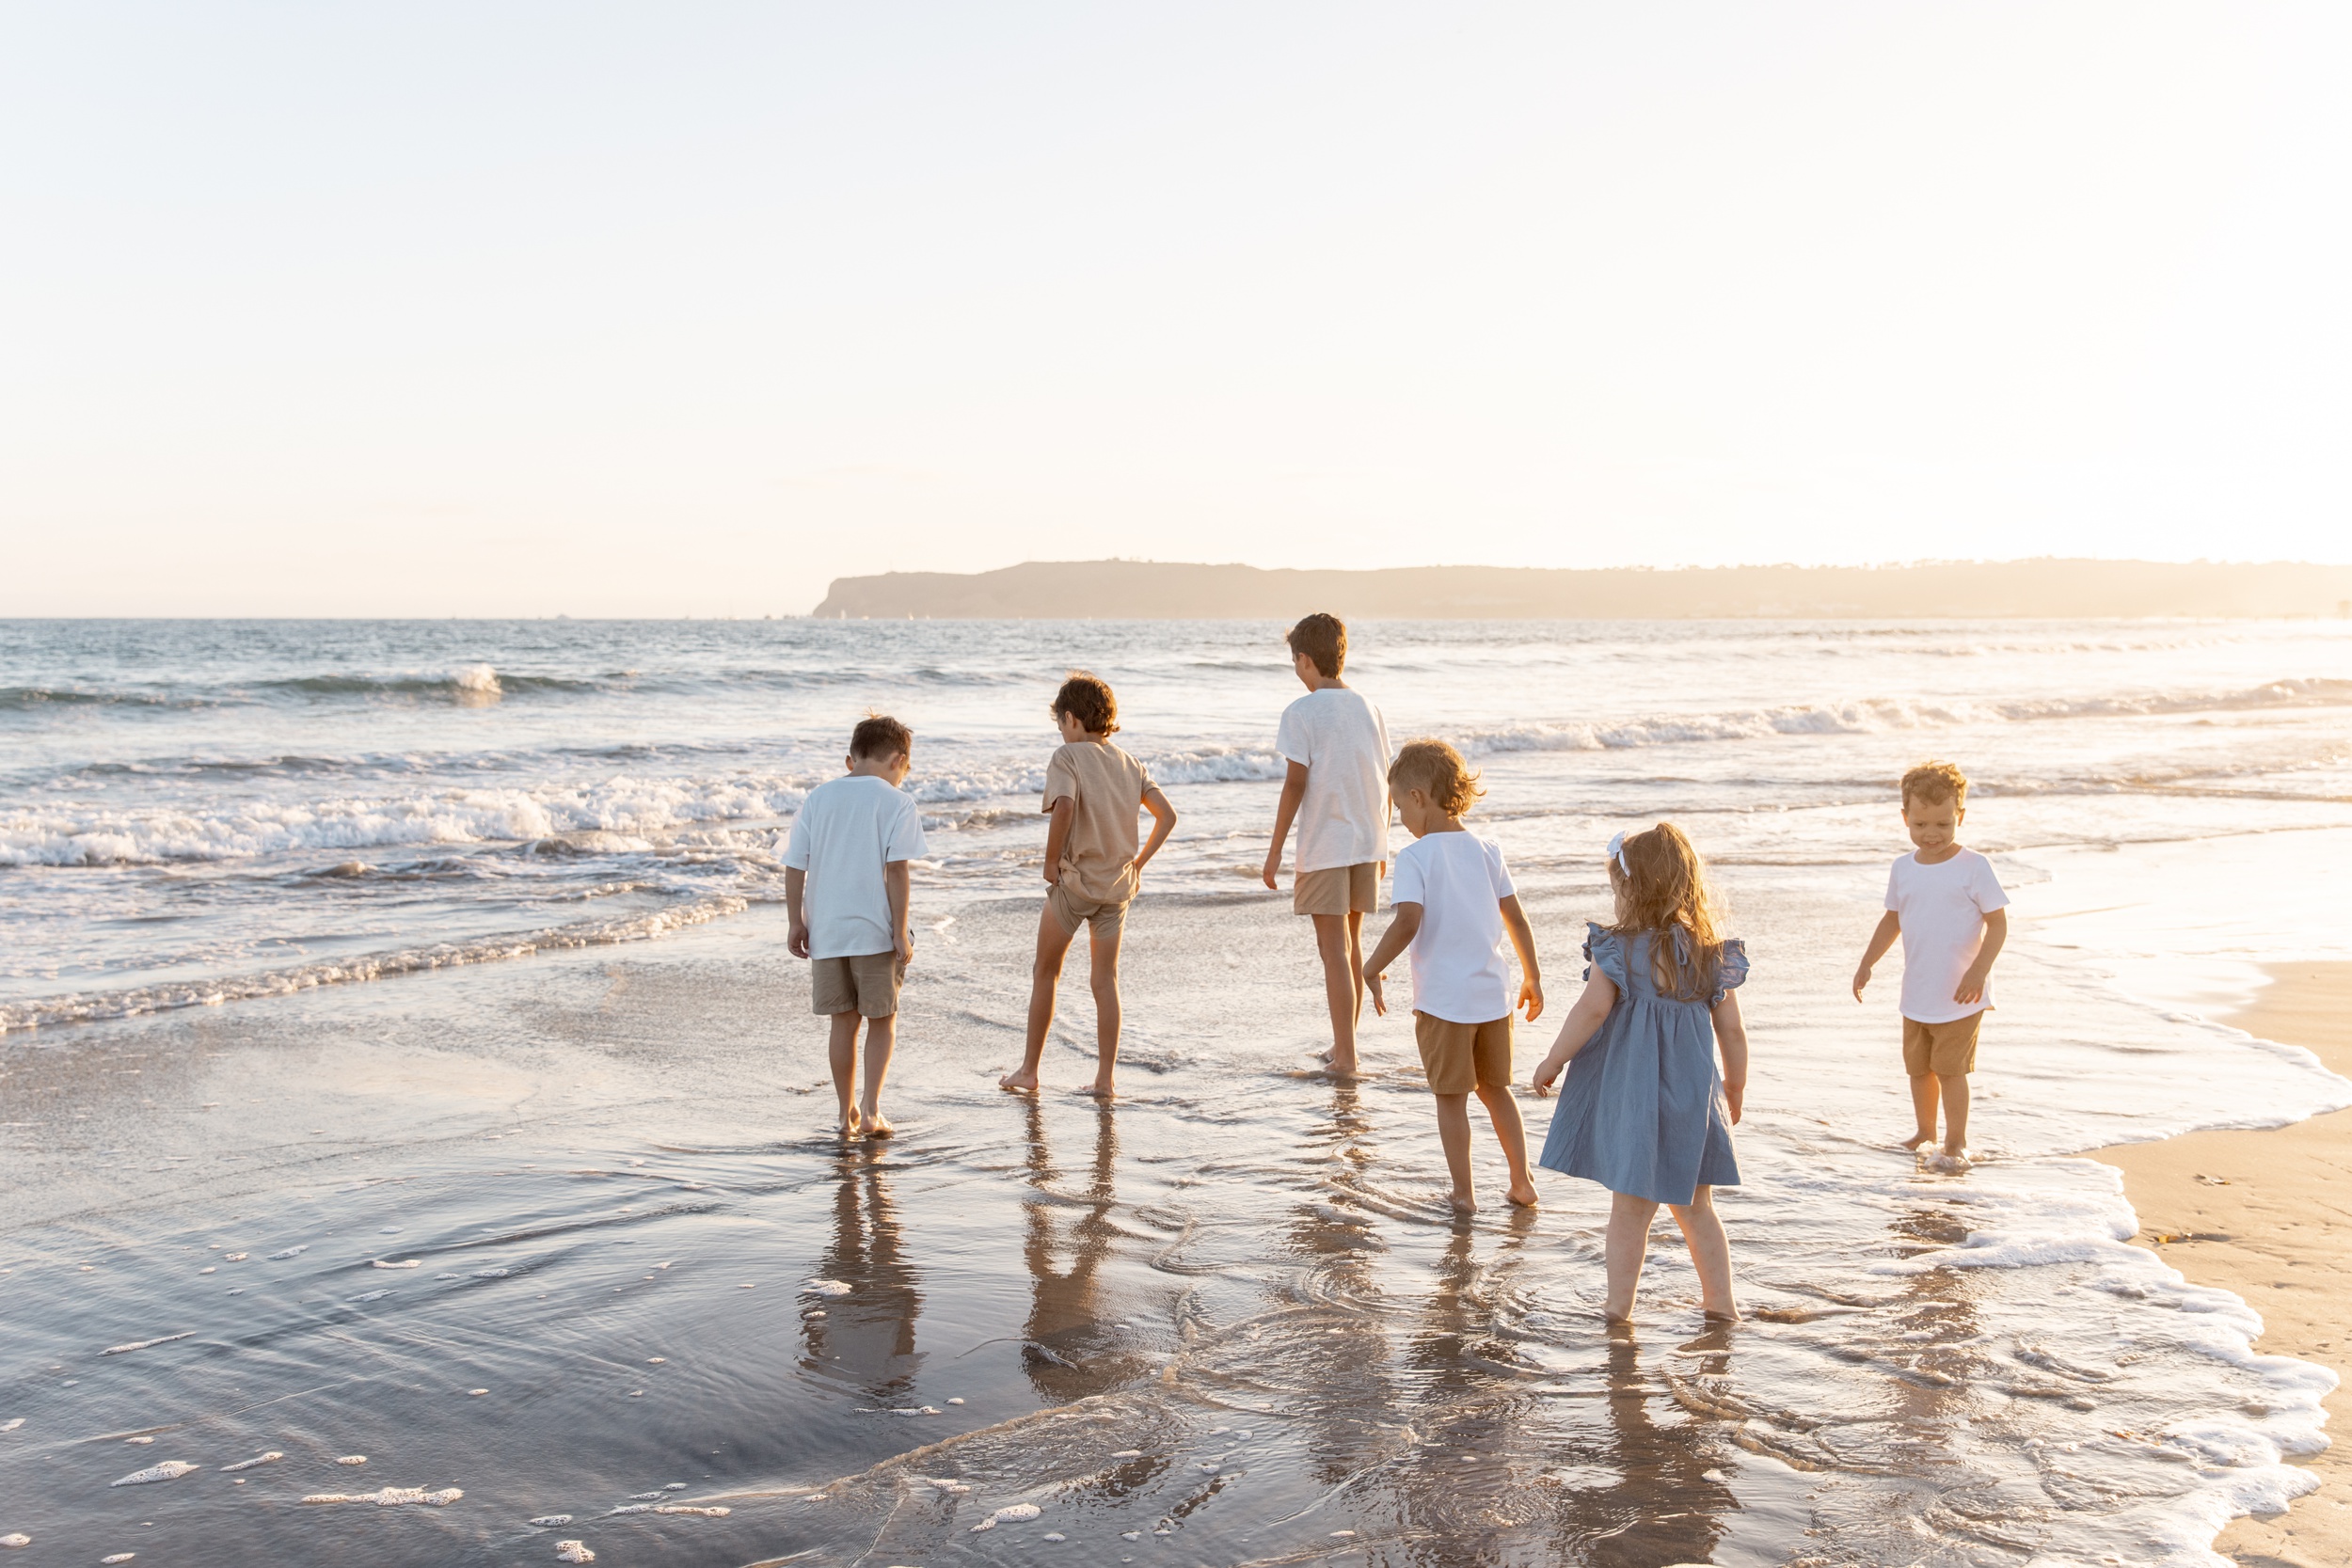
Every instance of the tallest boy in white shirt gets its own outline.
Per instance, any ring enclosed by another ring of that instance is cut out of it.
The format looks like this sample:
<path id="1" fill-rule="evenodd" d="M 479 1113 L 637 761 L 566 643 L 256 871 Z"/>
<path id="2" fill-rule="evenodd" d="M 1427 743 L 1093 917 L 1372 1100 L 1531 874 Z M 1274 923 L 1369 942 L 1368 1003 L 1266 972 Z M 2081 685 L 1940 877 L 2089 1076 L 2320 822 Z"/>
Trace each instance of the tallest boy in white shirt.
<path id="1" fill-rule="evenodd" d="M 1284 844 L 1295 822 L 1299 832 L 1294 880 L 1294 912 L 1311 916 L 1324 972 L 1334 1043 L 1327 1058 L 1333 1073 L 1351 1076 L 1358 1071 L 1356 1031 L 1365 994 L 1360 930 L 1364 914 L 1376 908 L 1378 884 L 1387 868 L 1389 742 L 1380 712 L 1342 680 L 1347 644 L 1345 626 L 1337 616 L 1318 612 L 1303 619 L 1287 634 L 1295 673 L 1309 691 L 1284 710 L 1278 733 L 1278 748 L 1289 763 L 1262 877 L 1268 889 L 1276 889 Z"/>

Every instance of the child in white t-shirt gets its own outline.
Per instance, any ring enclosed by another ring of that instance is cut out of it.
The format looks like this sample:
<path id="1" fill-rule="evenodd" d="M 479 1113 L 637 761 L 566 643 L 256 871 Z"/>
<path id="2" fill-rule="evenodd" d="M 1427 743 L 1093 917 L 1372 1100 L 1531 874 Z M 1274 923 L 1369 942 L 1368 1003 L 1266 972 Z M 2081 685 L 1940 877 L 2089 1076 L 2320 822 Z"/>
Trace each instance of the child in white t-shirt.
<path id="1" fill-rule="evenodd" d="M 1533 934 L 1498 846 L 1465 830 L 1461 818 L 1484 792 L 1453 747 L 1438 740 L 1415 740 L 1403 746 L 1387 775 L 1400 816 L 1416 841 L 1398 852 L 1392 894 L 1393 918 L 1364 967 L 1366 984 L 1377 1012 L 1387 1013 L 1380 975 L 1409 943 L 1412 958 L 1416 1038 L 1433 1096 L 1456 1212 L 1474 1211 L 1468 1099 L 1474 1091 L 1488 1113 L 1509 1166 L 1508 1200 L 1522 1207 L 1535 1204 L 1523 1126 L 1512 1091 L 1512 1011 L 1517 1004 L 1532 1023 L 1544 1007 Z M 1500 947 L 1506 930 L 1518 958 L 1522 977 L 1514 1005 Z"/>
<path id="2" fill-rule="evenodd" d="M 1939 1101 L 1943 1111 L 1942 1161 L 1948 1166 L 1966 1169 L 1969 1085 L 1982 1014 L 1994 1006 L 1991 970 L 2006 941 L 2006 895 L 1987 857 L 1960 846 L 1955 835 L 1964 818 L 1967 778 L 1951 763 L 1932 762 L 1910 769 L 1901 780 L 1902 816 L 1915 852 L 1897 859 L 1891 870 L 1882 917 L 1851 983 L 1858 1002 L 1877 963 L 1899 933 L 1905 956 L 1900 996 L 1905 1066 L 1911 1081 L 1916 1130 L 1903 1146 L 1916 1152 L 1936 1142 Z"/>
<path id="3" fill-rule="evenodd" d="M 1352 1075 L 1358 1070 L 1356 1032 L 1364 996 L 1360 930 L 1364 915 L 1376 908 L 1378 882 L 1386 868 L 1390 806 L 1387 778 L 1390 750 L 1380 711 L 1342 680 L 1347 648 L 1346 626 L 1337 616 L 1318 612 L 1303 619 L 1287 634 L 1295 673 L 1308 691 L 1282 713 L 1276 744 L 1288 764 L 1262 879 L 1275 890 L 1285 841 L 1295 822 L 1299 832 L 1294 877 L 1294 912 L 1311 917 L 1324 971 L 1333 1041 L 1327 1059 L 1334 1074 Z"/>
<path id="4" fill-rule="evenodd" d="M 911 730 L 895 719 L 870 714 L 853 729 L 844 776 L 811 790 L 794 818 L 785 859 L 790 953 L 812 961 L 813 1012 L 831 1018 L 829 1053 L 843 1136 L 888 1137 L 894 1131 L 878 1102 L 895 1046 L 896 1010 L 912 946 L 909 918 L 910 863 L 928 849 L 915 801 L 899 788 L 911 768 Z M 860 1018 L 866 1035 L 864 1095 L 852 1105 Z"/>

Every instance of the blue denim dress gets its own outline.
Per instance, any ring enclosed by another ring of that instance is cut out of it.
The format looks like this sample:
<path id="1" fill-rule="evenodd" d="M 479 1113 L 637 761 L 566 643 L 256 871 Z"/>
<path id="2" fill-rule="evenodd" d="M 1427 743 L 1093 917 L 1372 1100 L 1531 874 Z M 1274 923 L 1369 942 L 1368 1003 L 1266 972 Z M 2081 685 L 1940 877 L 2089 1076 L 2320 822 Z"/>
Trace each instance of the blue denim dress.
<path id="1" fill-rule="evenodd" d="M 1724 942 L 1712 996 L 1686 1001 L 1661 994 L 1653 982 L 1649 956 L 1656 932 L 1626 936 L 1589 924 L 1584 956 L 1616 986 L 1618 998 L 1599 1030 L 1569 1065 L 1539 1163 L 1548 1168 L 1597 1181 L 1613 1192 L 1671 1205 L 1689 1204 L 1698 1186 L 1738 1185 L 1739 1179 L 1728 1111 L 1716 1061 L 1710 1012 L 1727 991 L 1744 982 L 1749 965 L 1741 942 Z M 1669 939 L 1686 944 L 1689 936 L 1677 926 Z"/>

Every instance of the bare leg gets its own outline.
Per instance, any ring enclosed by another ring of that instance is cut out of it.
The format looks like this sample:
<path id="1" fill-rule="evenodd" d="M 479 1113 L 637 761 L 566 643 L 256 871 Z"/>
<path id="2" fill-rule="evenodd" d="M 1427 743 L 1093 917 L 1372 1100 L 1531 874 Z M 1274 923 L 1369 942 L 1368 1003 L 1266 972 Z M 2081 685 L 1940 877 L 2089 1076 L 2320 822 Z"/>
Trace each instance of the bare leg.
<path id="1" fill-rule="evenodd" d="M 1971 1097 L 1968 1076 L 1963 1073 L 1951 1073 L 1942 1076 L 1941 1097 L 1945 1127 L 1944 1153 L 1955 1159 L 1963 1160 L 1967 1158 L 1966 1136 Z"/>
<path id="2" fill-rule="evenodd" d="M 1122 1019 L 1118 969 L 1121 930 L 1114 927 L 1107 937 L 1089 933 L 1090 986 L 1097 1012 L 1098 1071 L 1089 1092 L 1104 1098 L 1115 1094 L 1114 1082 Z"/>
<path id="3" fill-rule="evenodd" d="M 1934 1143 L 1937 1137 L 1937 1113 L 1939 1079 L 1932 1073 L 1911 1076 L 1910 1082 L 1915 1122 L 1915 1133 L 1904 1142 L 1903 1147 L 1915 1151 Z"/>
<path id="4" fill-rule="evenodd" d="M 1508 1086 L 1499 1086 L 1481 1084 L 1475 1091 L 1487 1111 L 1506 1158 L 1511 1180 L 1506 1194 L 1509 1203 L 1530 1208 L 1538 1201 L 1529 1166 L 1523 1121 Z"/>
<path id="5" fill-rule="evenodd" d="M 844 1136 L 854 1136 L 859 1129 L 859 1116 L 852 1103 L 859 1016 L 854 1010 L 830 1015 L 829 1061 L 837 1101 L 837 1127 Z"/>
<path id="6" fill-rule="evenodd" d="M 1613 1194 L 1612 1211 L 1605 1234 L 1606 1315 L 1611 1322 L 1629 1322 L 1637 1286 L 1645 1260 L 1646 1242 L 1658 1203 L 1622 1194 Z"/>
<path id="7" fill-rule="evenodd" d="M 1318 914 L 1311 916 L 1326 982 L 1327 999 L 1333 1034 L 1333 1046 L 1328 1060 L 1333 1072 L 1349 1076 L 1357 1073 L 1356 1023 L 1361 1003 L 1360 917 L 1356 915 Z"/>
<path id="8" fill-rule="evenodd" d="M 1704 1311 L 1710 1320 L 1737 1321 L 1740 1317 L 1734 1297 L 1727 1240 L 1719 1216 L 1712 1205 L 1710 1186 L 1699 1185 L 1690 1205 L 1671 1207 L 1672 1215 L 1682 1232 L 1701 1283 Z"/>
<path id="9" fill-rule="evenodd" d="M 1034 1092 L 1039 1086 L 1039 1071 L 1043 1047 L 1054 1019 L 1057 989 L 1063 959 L 1072 940 L 1049 907 L 1041 911 L 1032 974 L 1032 987 L 1024 1057 L 1020 1069 L 1000 1077 L 999 1087 L 1013 1092 Z"/>
<path id="10" fill-rule="evenodd" d="M 1442 1148 L 1452 1181 L 1451 1203 L 1456 1212 L 1467 1213 L 1475 1212 L 1470 1154 L 1470 1128 L 1467 1110 L 1469 1096 L 1464 1093 L 1437 1093 L 1435 1099 Z"/>
<path id="11" fill-rule="evenodd" d="M 896 1130 L 879 1110 L 879 1100 L 895 1048 L 896 1015 L 867 1018 L 865 1057 L 864 1092 L 860 1104 L 859 1128 L 868 1137 L 889 1137 Z"/>

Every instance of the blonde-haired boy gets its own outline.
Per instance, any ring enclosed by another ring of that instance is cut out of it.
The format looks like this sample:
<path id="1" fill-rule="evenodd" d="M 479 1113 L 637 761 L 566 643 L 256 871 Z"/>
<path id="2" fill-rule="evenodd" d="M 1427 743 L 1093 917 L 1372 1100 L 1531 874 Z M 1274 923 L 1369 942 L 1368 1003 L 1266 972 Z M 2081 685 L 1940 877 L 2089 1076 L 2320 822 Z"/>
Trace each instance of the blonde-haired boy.
<path id="1" fill-rule="evenodd" d="M 1392 894 L 1393 919 L 1365 964 L 1365 981 L 1377 1013 L 1387 1013 L 1380 975 L 1409 944 L 1412 956 L 1416 1037 L 1429 1086 L 1436 1100 L 1441 1144 L 1452 1181 L 1451 1204 L 1458 1213 L 1473 1212 L 1468 1099 L 1474 1091 L 1487 1111 L 1509 1167 L 1508 1201 L 1524 1207 L 1535 1204 L 1523 1125 L 1512 1093 L 1512 1001 L 1500 948 L 1506 931 L 1518 956 L 1523 977 L 1516 999 L 1532 1023 L 1544 1007 L 1533 934 L 1498 845 L 1466 831 L 1461 819 L 1483 792 L 1454 748 L 1439 740 L 1415 740 L 1401 749 L 1387 777 L 1399 814 L 1416 841 L 1398 852 Z"/>
<path id="2" fill-rule="evenodd" d="M 1990 972 L 2006 941 L 2008 899 L 1987 857 L 1958 844 L 1969 781 L 1956 765 L 1938 761 L 1912 768 L 1900 782 L 1903 821 L 1915 850 L 1893 863 L 1885 895 L 1885 910 L 1851 982 L 1859 1002 L 1878 962 L 1899 934 L 1905 952 L 1900 999 L 1904 1059 L 1911 1083 L 1916 1131 L 1902 1146 L 1916 1152 L 1936 1141 L 1939 1101 L 1943 1114 L 1942 1155 L 1964 1169 L 1972 1072 L 1982 1014 L 1994 1006 Z"/>

